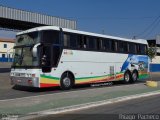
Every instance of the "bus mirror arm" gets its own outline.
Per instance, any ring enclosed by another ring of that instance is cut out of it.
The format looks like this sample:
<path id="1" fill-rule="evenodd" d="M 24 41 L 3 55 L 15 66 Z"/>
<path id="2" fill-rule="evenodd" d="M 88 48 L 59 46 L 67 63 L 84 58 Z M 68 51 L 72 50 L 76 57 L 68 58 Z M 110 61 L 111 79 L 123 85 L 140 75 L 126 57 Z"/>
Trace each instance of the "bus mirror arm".
<path id="1" fill-rule="evenodd" d="M 32 50 L 33 57 L 37 57 L 37 47 L 41 45 L 39 42 L 38 44 L 34 45 L 33 49 Z"/>

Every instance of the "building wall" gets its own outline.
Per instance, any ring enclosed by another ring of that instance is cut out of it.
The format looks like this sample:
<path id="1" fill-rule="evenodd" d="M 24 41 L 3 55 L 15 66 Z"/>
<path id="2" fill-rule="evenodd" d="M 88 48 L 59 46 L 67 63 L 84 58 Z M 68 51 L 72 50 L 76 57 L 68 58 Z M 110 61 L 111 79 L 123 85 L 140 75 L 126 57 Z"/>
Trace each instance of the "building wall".
<path id="1" fill-rule="evenodd" d="M 152 61 L 152 63 L 159 64 L 160 64 L 160 56 L 156 56 Z"/>
<path id="2" fill-rule="evenodd" d="M 13 51 L 14 43 L 13 42 L 9 42 L 5 41 L 6 42 L 0 41 L 0 62 L 12 62 L 13 58 Z"/>

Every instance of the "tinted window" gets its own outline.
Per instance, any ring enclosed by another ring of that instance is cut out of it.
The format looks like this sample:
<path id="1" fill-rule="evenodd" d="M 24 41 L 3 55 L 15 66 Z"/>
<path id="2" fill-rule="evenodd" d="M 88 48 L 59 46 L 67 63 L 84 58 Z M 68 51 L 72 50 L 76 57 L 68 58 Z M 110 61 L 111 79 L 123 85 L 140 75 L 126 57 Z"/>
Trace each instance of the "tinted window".
<path id="1" fill-rule="evenodd" d="M 129 43 L 129 53 L 135 54 L 135 49 L 136 47 L 134 43 Z"/>
<path id="2" fill-rule="evenodd" d="M 125 42 L 119 41 L 118 48 L 119 48 L 119 52 L 124 52 L 124 43 Z"/>
<path id="3" fill-rule="evenodd" d="M 88 47 L 87 38 L 86 36 L 80 35 L 78 37 L 78 42 L 77 40 L 78 46 L 78 48 L 82 48 L 86 49 Z"/>
<path id="4" fill-rule="evenodd" d="M 117 41 L 113 40 L 111 40 L 111 50 L 113 51 L 117 51 L 118 50 Z"/>
<path id="5" fill-rule="evenodd" d="M 128 48 L 128 43 L 127 42 L 119 41 L 118 44 L 118 48 L 119 52 L 126 53 L 129 51 Z"/>
<path id="6" fill-rule="evenodd" d="M 78 35 L 76 34 L 70 34 L 70 47 L 75 48 L 77 47 L 77 43 Z"/>
<path id="7" fill-rule="evenodd" d="M 96 46 L 97 50 L 103 50 L 103 43 L 102 39 L 98 38 L 96 41 L 97 41 Z"/>
<path id="8" fill-rule="evenodd" d="M 110 51 L 111 49 L 111 41 L 109 39 L 105 39 L 105 47 L 106 51 Z"/>
<path id="9" fill-rule="evenodd" d="M 136 46 L 136 51 L 135 49 L 137 55 L 138 52 L 139 54 L 140 52 L 140 47 L 137 43 Z"/>
<path id="10" fill-rule="evenodd" d="M 46 31 L 42 31 L 43 33 L 43 37 L 42 41 L 46 43 L 57 44 L 61 43 L 59 41 L 59 31 L 47 30 Z"/>
<path id="11" fill-rule="evenodd" d="M 124 48 L 124 52 L 127 53 L 129 52 L 129 47 L 127 42 L 124 42 L 123 44 Z"/>
<path id="12" fill-rule="evenodd" d="M 140 53 L 142 54 L 146 54 L 146 45 L 140 45 Z"/>
<path id="13" fill-rule="evenodd" d="M 56 46 L 54 46 L 52 52 L 53 50 L 52 54 L 53 58 L 52 62 L 52 66 L 55 67 L 58 65 L 60 55 L 61 51 L 60 52 L 60 47 Z"/>
<path id="14" fill-rule="evenodd" d="M 89 43 L 88 41 L 89 45 L 88 43 L 89 49 L 95 49 L 95 45 L 96 39 L 93 37 L 88 37 Z"/>

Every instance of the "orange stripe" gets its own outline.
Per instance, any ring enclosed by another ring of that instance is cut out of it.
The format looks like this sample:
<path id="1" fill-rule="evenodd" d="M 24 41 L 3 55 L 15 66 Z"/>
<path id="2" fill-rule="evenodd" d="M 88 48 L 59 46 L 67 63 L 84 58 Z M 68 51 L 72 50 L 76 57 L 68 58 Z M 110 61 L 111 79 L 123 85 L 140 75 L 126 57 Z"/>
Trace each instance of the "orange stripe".
<path id="1" fill-rule="evenodd" d="M 57 84 L 50 84 L 40 83 L 40 87 L 42 88 L 49 87 L 55 87 L 60 85 Z"/>

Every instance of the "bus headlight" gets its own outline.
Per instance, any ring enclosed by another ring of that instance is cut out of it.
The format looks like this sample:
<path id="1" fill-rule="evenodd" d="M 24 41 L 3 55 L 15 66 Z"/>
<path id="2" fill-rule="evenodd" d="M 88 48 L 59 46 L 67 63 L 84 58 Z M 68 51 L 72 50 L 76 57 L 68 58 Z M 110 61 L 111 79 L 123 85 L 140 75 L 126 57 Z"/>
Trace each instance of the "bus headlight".
<path id="1" fill-rule="evenodd" d="M 32 73 L 32 77 L 35 77 L 37 75 L 33 74 Z"/>

